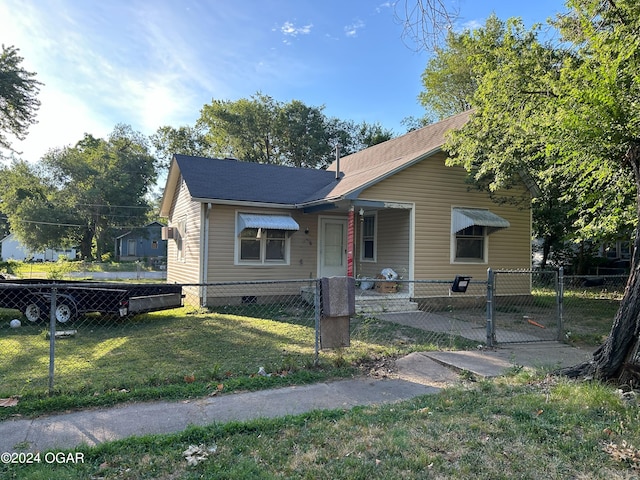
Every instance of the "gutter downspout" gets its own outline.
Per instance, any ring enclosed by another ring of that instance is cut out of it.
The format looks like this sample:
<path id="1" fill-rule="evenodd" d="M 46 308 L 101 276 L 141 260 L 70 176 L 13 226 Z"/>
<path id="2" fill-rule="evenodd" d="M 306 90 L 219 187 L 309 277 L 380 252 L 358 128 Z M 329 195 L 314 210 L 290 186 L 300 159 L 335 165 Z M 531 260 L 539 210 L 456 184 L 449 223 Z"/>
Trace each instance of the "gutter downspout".
<path id="1" fill-rule="evenodd" d="M 203 204 L 202 213 L 204 217 L 201 222 L 203 226 L 201 233 L 200 246 L 201 244 L 200 254 L 201 262 L 199 283 L 201 284 L 200 297 L 200 303 L 202 307 L 207 307 L 207 293 L 208 273 L 208 262 L 209 240 L 209 230 L 210 224 L 209 217 L 212 206 L 210 202 L 207 205 Z"/>

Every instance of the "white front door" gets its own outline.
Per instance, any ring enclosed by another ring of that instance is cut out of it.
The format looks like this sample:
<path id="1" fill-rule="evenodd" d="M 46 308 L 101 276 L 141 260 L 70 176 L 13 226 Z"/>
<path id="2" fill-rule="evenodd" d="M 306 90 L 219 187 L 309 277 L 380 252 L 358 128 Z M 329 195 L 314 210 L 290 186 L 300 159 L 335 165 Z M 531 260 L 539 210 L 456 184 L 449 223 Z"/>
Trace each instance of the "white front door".
<path id="1" fill-rule="evenodd" d="M 319 277 L 347 276 L 347 219 L 321 218 L 320 223 L 319 262 Z"/>

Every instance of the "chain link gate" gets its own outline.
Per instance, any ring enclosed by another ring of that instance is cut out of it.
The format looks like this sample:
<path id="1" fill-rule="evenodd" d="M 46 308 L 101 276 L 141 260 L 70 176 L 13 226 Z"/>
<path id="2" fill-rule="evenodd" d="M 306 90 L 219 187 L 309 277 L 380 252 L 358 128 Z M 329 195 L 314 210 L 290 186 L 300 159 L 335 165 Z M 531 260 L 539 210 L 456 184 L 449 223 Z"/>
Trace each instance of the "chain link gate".
<path id="1" fill-rule="evenodd" d="M 552 341 L 561 341 L 563 333 L 562 271 L 506 270 L 488 270 L 487 305 L 487 346 L 493 346 L 497 343 L 518 343 Z"/>

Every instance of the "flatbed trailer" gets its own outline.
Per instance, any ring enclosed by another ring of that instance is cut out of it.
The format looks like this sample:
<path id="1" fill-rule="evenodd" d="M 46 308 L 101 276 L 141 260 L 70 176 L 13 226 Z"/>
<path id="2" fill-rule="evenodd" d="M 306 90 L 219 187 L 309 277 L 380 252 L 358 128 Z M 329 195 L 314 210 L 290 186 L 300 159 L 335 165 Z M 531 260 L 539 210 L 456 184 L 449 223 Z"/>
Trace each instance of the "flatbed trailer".
<path id="1" fill-rule="evenodd" d="M 149 312 L 181 307 L 183 298 L 181 284 L 139 284 L 57 280 L 51 281 L 32 279 L 0 279 L 0 308 L 16 309 L 22 312 L 30 323 L 50 319 L 52 298 L 55 291 L 55 318 L 60 323 L 66 323 L 73 320 L 82 314 L 95 312 L 123 317 Z"/>

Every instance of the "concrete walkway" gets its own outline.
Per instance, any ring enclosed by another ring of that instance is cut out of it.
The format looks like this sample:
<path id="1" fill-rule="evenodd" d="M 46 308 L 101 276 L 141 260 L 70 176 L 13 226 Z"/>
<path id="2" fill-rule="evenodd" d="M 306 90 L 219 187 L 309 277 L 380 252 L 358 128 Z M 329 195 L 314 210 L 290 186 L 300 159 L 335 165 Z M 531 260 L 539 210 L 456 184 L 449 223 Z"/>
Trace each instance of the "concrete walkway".
<path id="1" fill-rule="evenodd" d="M 205 425 L 217 422 L 242 421 L 260 418 L 269 418 L 300 414 L 314 410 L 335 409 L 349 409 L 355 406 L 392 403 L 423 395 L 437 393 L 440 389 L 459 381 L 461 370 L 483 377 L 497 377 L 513 366 L 549 367 L 554 368 L 573 365 L 589 359 L 592 352 L 553 342 L 513 345 L 493 350 L 414 353 L 396 361 L 396 371 L 392 378 L 380 379 L 365 377 L 301 386 L 296 386 L 255 392 L 230 394 L 176 402 L 156 402 L 123 404 L 112 408 L 84 410 L 75 412 L 44 416 L 32 419 L 16 418 L 0 422 L 0 452 L 31 452 L 60 449 L 72 449 L 81 444 L 93 445 L 133 436 L 178 432 L 191 425 Z"/>

